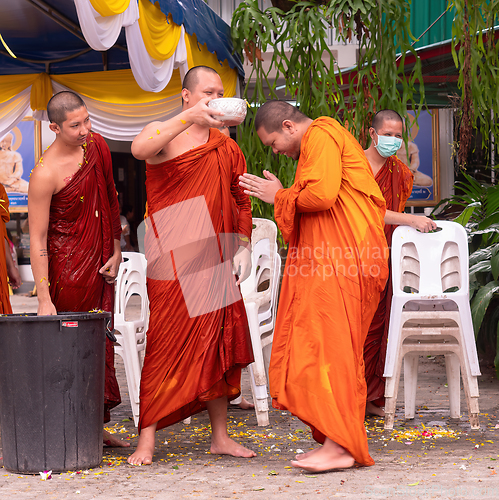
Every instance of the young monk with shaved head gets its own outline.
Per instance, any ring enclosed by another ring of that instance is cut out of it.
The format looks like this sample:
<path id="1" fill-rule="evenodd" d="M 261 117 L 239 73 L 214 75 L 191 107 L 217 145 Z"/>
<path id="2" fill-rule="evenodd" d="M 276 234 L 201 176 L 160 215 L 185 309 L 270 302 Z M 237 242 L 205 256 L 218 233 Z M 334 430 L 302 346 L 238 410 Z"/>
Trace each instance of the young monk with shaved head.
<path id="1" fill-rule="evenodd" d="M 291 465 L 315 472 L 351 467 L 356 462 L 366 466 L 374 463 L 369 455 L 364 420 L 366 396 L 363 356 L 364 341 L 388 273 L 386 240 L 383 232 L 384 200 L 360 145 L 350 133 L 332 118 L 324 117 L 312 120 L 287 103 L 279 101 L 269 101 L 258 110 L 255 121 L 256 132 L 264 145 L 271 147 L 274 153 L 286 155 L 298 161 L 294 184 L 286 190 L 274 175 L 265 170 L 265 179 L 246 174 L 240 178 L 240 184 L 248 194 L 274 205 L 276 222 L 289 245 L 277 316 L 269 374 L 271 395 L 274 407 L 288 410 L 310 426 L 314 437 L 322 446 L 306 454 L 298 455 Z"/>
<path id="2" fill-rule="evenodd" d="M 37 289 L 39 315 L 55 315 L 59 311 L 87 312 L 95 308 L 113 312 L 114 283 L 121 260 L 120 238 L 121 228 L 116 190 L 112 174 L 111 156 L 107 145 L 101 135 L 91 132 L 90 118 L 84 102 L 76 93 L 65 91 L 53 96 L 47 106 L 50 128 L 56 135 L 56 139 L 44 154 L 32 172 L 29 184 L 28 207 L 31 253 L 31 263 Z M 104 422 L 110 421 L 109 410 L 121 402 L 119 390 L 114 368 L 114 349 L 110 340 L 106 339 L 105 404 Z M 124 442 L 104 430 L 104 441 L 107 445 L 128 447 L 129 443 Z"/>
<path id="3" fill-rule="evenodd" d="M 371 143 L 365 153 L 377 182 L 385 199 L 387 208 L 384 219 L 385 225 L 384 231 L 389 248 L 391 245 L 392 235 L 396 225 L 408 225 L 422 232 L 427 232 L 436 228 L 436 223 L 427 217 L 404 213 L 405 205 L 412 191 L 413 181 L 413 174 L 409 169 L 396 155 L 402 143 L 403 125 L 402 117 L 395 110 L 386 109 L 377 112 L 373 118 L 372 125 L 369 130 L 371 138 Z M 392 285 L 390 277 L 380 297 L 379 304 L 369 330 L 364 349 L 364 356 L 366 368 L 367 394 L 366 413 L 375 415 L 383 416 L 385 381 L 383 377 L 392 293 Z"/>
<path id="4" fill-rule="evenodd" d="M 133 465 L 150 464 L 153 458 L 156 432 L 207 408 L 212 426 L 211 453 L 253 458 L 255 453 L 230 439 L 227 433 L 227 401 L 239 397 L 241 369 L 253 361 L 251 345 L 243 301 L 236 286 L 249 275 L 250 264 L 248 247 L 252 229 L 252 221 L 249 198 L 238 185 L 238 179 L 246 170 L 245 160 L 236 143 L 218 130 L 224 123 L 217 118 L 223 114 L 209 107 L 210 100 L 223 97 L 224 91 L 222 82 L 216 71 L 208 67 L 193 67 L 185 76 L 182 91 L 182 112 L 169 120 L 150 123 L 133 141 L 132 152 L 137 159 L 146 160 L 148 215 L 145 242 L 148 271 L 147 285 L 150 304 L 150 318 L 145 359 L 141 377 L 139 439 L 137 450 L 127 460 Z M 229 277 L 225 280 L 225 263 L 229 263 Z M 227 300 L 233 286 L 236 291 L 232 300 Z M 237 278 L 232 275 L 232 262 Z"/>

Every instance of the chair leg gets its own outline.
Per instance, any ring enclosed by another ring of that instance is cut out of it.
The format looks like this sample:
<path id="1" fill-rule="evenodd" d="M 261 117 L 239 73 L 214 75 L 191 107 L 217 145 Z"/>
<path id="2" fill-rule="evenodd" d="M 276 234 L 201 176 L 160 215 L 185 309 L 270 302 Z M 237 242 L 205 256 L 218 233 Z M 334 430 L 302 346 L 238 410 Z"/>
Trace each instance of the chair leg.
<path id="1" fill-rule="evenodd" d="M 471 375 L 471 370 L 464 356 L 467 354 L 463 353 L 461 365 L 462 379 L 468 409 L 470 425 L 472 430 L 477 430 L 480 428 L 479 415 L 478 392 L 478 384 L 477 377 Z"/>
<path id="2" fill-rule="evenodd" d="M 389 430 L 393 429 L 397 399 L 401 368 L 402 361 L 399 357 L 395 364 L 393 377 L 387 377 L 385 387 L 385 419 L 384 426 L 385 430 Z"/>
<path id="3" fill-rule="evenodd" d="M 458 356 L 454 353 L 445 354 L 447 382 L 449 391 L 449 396 L 450 418 L 460 418 L 460 378 L 461 380 L 460 371 L 460 361 Z"/>
<path id="4" fill-rule="evenodd" d="M 416 393 L 418 374 L 418 370 L 419 354 L 407 354 L 404 358 L 404 388 L 405 410 L 405 419 L 414 419 L 415 413 Z"/>
<path id="5" fill-rule="evenodd" d="M 267 381 L 265 373 L 265 367 L 258 320 L 256 304 L 252 303 L 245 304 L 250 332 L 254 358 L 253 371 L 255 379 L 255 383 L 257 386 L 266 385 Z"/>
<path id="6" fill-rule="evenodd" d="M 262 347 L 258 319 L 258 310 L 256 304 L 250 302 L 245 304 L 251 338 L 254 357 L 255 362 L 248 366 L 250 376 L 252 393 L 258 425 L 263 426 L 269 425 L 268 412 L 268 404 L 267 381 Z"/>
<path id="7" fill-rule="evenodd" d="M 250 365 L 249 364 L 248 368 L 251 384 L 251 390 L 255 407 L 255 411 L 257 422 L 259 426 L 269 426 L 268 407 L 268 396 L 267 392 L 266 385 L 260 386 L 256 385 L 255 380 L 253 369 L 254 363 Z"/>
<path id="8" fill-rule="evenodd" d="M 269 381 L 269 369 L 270 361 L 271 357 L 272 343 L 268 343 L 263 349 L 263 357 L 264 361 L 265 373 L 267 381 Z"/>

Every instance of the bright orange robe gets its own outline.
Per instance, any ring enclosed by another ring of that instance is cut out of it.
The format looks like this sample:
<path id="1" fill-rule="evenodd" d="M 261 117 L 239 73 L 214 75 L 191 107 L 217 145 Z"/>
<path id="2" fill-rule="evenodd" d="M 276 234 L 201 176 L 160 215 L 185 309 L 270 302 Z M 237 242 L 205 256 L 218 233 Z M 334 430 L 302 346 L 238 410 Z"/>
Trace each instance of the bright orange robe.
<path id="1" fill-rule="evenodd" d="M 147 242 L 149 237 L 146 232 L 146 256 L 148 260 L 148 292 L 150 303 L 150 318 L 145 359 L 141 377 L 139 430 L 158 421 L 157 429 L 173 424 L 205 409 L 207 401 L 225 396 L 232 400 L 239 395 L 241 368 L 254 361 L 244 305 L 240 293 L 236 302 L 217 310 L 190 317 L 179 279 L 154 279 L 171 261 L 175 267 L 175 278 L 180 274 L 182 253 L 203 257 L 200 243 L 179 254 L 171 251 L 153 261 L 148 254 Z M 148 215 L 155 233 L 159 230 L 153 221 L 159 219 L 162 210 L 199 197 L 204 197 L 214 231 L 216 244 L 222 244 L 222 234 L 240 234 L 243 246 L 248 244 L 252 229 L 250 201 L 239 186 L 238 179 L 246 170 L 245 158 L 236 143 L 215 129 L 210 129 L 210 135 L 207 143 L 160 164 L 155 165 L 147 164 L 147 182 Z M 180 218 L 170 222 L 180 227 L 188 226 L 194 235 L 203 223 L 192 216 L 189 221 Z M 208 296 L 221 294 L 221 288 L 206 286 L 200 283 L 202 294 Z M 217 245 L 217 263 L 231 259 L 230 255 L 222 256 Z"/>
<path id="2" fill-rule="evenodd" d="M 279 190 L 275 198 L 275 217 L 285 239 L 289 245 L 276 323 L 270 369 L 270 388 L 275 407 L 289 410 L 312 428 L 314 439 L 321 443 L 328 437 L 348 450 L 359 464 L 370 465 L 374 463 L 368 452 L 367 438 L 364 423 L 366 391 L 363 357 L 364 341 L 388 273 L 386 240 L 383 231 L 385 203 L 363 151 L 355 138 L 334 119 L 323 117 L 314 121 L 302 138 L 300 155 L 294 184 L 288 189 Z"/>
<path id="3" fill-rule="evenodd" d="M 390 276 L 380 298 L 379 304 L 369 329 L 364 348 L 364 355 L 367 389 L 367 401 L 372 401 L 380 406 L 384 406 L 384 397 L 385 381 L 383 377 L 390 313 L 392 293 L 391 272 Z M 407 201 L 412 191 L 413 175 L 406 165 L 395 156 L 390 156 L 376 175 L 375 179 L 381 190 L 386 203 L 387 210 L 398 212 L 403 212 Z M 384 229 L 388 245 L 391 248 L 392 235 L 396 226 L 387 224 Z"/>
<path id="4" fill-rule="evenodd" d="M 5 245 L 5 241 L 9 241 L 7 239 L 6 222 L 10 221 L 10 214 L 8 209 L 9 205 L 9 201 L 4 186 L 0 183 L 0 262 L 0 314 L 11 314 L 12 312 L 9 295 L 8 282 L 8 277 L 6 264 Z"/>

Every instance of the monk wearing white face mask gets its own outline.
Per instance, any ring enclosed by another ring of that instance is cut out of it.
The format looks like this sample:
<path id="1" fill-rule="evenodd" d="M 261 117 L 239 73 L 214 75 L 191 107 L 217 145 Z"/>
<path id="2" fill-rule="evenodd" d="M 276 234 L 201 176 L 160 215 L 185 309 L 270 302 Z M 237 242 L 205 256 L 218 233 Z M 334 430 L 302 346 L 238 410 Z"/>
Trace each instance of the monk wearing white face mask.
<path id="1" fill-rule="evenodd" d="M 402 145 L 403 121 L 400 115 L 392 110 L 381 110 L 374 117 L 369 131 L 371 138 L 371 145 L 365 152 L 376 180 L 386 201 L 386 213 L 384 218 L 387 243 L 390 248 L 392 233 L 397 225 L 407 225 L 426 233 L 436 228 L 435 221 L 423 216 L 404 213 L 405 204 L 411 193 L 413 184 L 413 174 L 405 164 L 395 155 Z M 380 298 L 379 305 L 370 327 L 364 347 L 364 356 L 367 387 L 367 398 L 366 413 L 383 416 L 384 396 L 385 383 L 383 377 L 392 292 L 390 276 Z"/>

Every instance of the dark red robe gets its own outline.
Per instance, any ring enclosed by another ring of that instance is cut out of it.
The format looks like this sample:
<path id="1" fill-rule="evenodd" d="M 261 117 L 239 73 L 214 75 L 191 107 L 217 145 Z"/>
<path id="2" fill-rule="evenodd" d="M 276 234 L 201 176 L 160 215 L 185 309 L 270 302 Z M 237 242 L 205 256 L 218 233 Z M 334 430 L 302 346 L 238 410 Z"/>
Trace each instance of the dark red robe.
<path id="1" fill-rule="evenodd" d="M 114 239 L 120 240 L 121 228 L 116 189 L 113 178 L 110 150 L 100 134 L 90 133 L 87 138 L 85 157 L 82 166 L 64 188 L 52 197 L 48 233 L 49 274 L 50 292 L 51 298 L 58 312 L 82 312 L 98 309 L 113 312 L 114 296 L 114 284 L 107 284 L 99 270 L 114 253 Z M 112 343 L 106 338 L 105 407 L 105 422 L 110 420 L 109 410 L 118 405 L 121 401 L 114 365 L 114 349 Z"/>
<path id="2" fill-rule="evenodd" d="M 148 260 L 148 292 L 150 303 L 150 318 L 145 359 L 141 377 L 139 430 L 158 421 L 157 429 L 173 424 L 205 409 L 206 402 L 226 395 L 230 400 L 240 395 L 240 370 L 253 361 L 253 357 L 244 305 L 240 295 L 237 301 L 213 311 L 195 315 L 188 308 L 222 296 L 222 288 L 200 277 L 196 284 L 198 296 L 194 304 L 189 304 L 188 290 L 182 290 L 182 278 L 194 272 L 201 274 L 203 269 L 212 269 L 223 261 L 230 261 L 236 246 L 248 244 L 252 229 L 252 221 L 249 197 L 239 188 L 238 177 L 246 171 L 245 158 L 236 143 L 215 129 L 210 129 L 210 135 L 207 143 L 160 164 L 147 166 L 148 229 L 146 233 L 146 256 Z M 161 226 L 161 214 L 175 206 L 180 207 L 179 215 Z M 200 201 L 205 208 L 204 220 L 200 211 L 190 212 L 182 209 L 195 200 Z M 148 246 L 149 238 L 156 239 L 162 247 L 161 255 L 152 256 Z M 237 234 L 235 244 L 229 241 L 229 249 L 223 248 L 224 234 Z M 202 241 L 196 236 L 208 227 L 214 232 L 212 237 Z M 193 242 L 178 249 L 171 239 L 188 240 Z M 165 236 L 164 232 L 176 232 L 175 236 Z"/>
<path id="3" fill-rule="evenodd" d="M 0 183 L 0 262 L 0 314 L 11 314 L 12 312 L 10 301 L 8 283 L 8 277 L 6 263 L 5 246 L 5 242 L 7 239 L 6 222 L 10 221 L 10 214 L 8 209 L 9 205 L 9 201 L 4 186 Z"/>
<path id="4" fill-rule="evenodd" d="M 365 371 L 367 386 L 367 401 L 371 401 L 380 406 L 384 406 L 384 397 L 385 381 L 383 377 L 389 322 L 392 293 L 391 262 L 389 264 L 390 274 L 385 288 L 381 294 L 379 304 L 371 324 L 364 346 Z M 375 179 L 381 190 L 386 203 L 386 209 L 396 212 L 403 212 L 407 201 L 412 191 L 413 175 L 405 164 L 395 156 L 390 156 L 376 175 Z M 392 235 L 396 225 L 385 224 L 384 231 L 389 248 L 391 248 Z"/>

